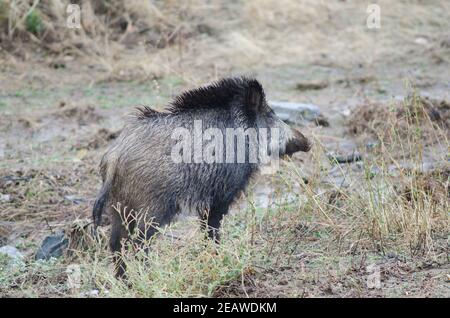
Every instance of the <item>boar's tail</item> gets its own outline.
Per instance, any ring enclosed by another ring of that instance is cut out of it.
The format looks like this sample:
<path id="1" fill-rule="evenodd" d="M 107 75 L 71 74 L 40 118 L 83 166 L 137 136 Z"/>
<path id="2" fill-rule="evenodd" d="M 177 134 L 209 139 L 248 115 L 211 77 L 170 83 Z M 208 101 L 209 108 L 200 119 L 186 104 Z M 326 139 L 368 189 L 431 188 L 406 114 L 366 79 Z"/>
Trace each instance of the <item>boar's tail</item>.
<path id="1" fill-rule="evenodd" d="M 94 204 L 93 208 L 92 217 L 93 215 L 94 228 L 96 228 L 101 224 L 102 216 L 109 198 L 110 192 L 112 186 L 112 182 L 114 174 L 109 167 L 103 158 L 101 165 L 101 172 L 103 176 L 103 184 L 98 196 Z"/>
<path id="2" fill-rule="evenodd" d="M 94 204 L 93 211 L 93 217 L 94 227 L 97 228 L 99 224 L 100 225 L 102 218 L 102 214 L 105 208 L 106 202 L 108 201 L 110 189 L 110 184 L 109 182 L 105 182 L 102 187 L 100 191 L 99 195 Z"/>

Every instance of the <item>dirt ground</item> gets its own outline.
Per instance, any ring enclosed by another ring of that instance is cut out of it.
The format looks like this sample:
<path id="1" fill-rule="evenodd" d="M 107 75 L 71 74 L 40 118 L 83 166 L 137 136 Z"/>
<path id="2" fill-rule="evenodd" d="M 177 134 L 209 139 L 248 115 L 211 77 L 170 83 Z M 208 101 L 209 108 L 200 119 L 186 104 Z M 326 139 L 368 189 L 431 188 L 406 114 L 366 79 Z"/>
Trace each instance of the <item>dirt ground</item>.
<path id="1" fill-rule="evenodd" d="M 401 100 L 414 90 L 419 96 L 450 102 L 450 32 L 444 25 L 450 21 L 449 11 L 434 18 L 424 18 L 420 13 L 445 8 L 445 2 L 434 1 L 439 5 L 431 10 L 431 5 L 406 2 L 390 6 L 389 2 L 382 2 L 382 23 L 380 31 L 364 29 L 366 14 L 364 5 L 350 6 L 345 1 L 330 8 L 329 19 L 359 21 L 333 31 L 326 29 L 326 22 L 313 20 L 323 16 L 312 11 L 310 2 L 303 3 L 304 14 L 294 18 L 284 11 L 269 19 L 264 8 L 253 16 L 255 25 L 248 26 L 238 18 L 232 20 L 233 6 L 221 16 L 226 21 L 207 20 L 203 23 L 218 31 L 187 37 L 179 47 L 175 44 L 159 50 L 182 52 L 184 58 L 169 61 L 164 73 L 147 76 L 125 72 L 141 65 L 134 64 L 122 72 L 116 68 L 120 61 L 138 59 L 138 45 L 120 51 L 109 68 L 89 56 L 48 52 L 35 43 L 23 43 L 14 49 L 2 47 L 0 55 L 0 245 L 16 246 L 27 259 L 32 259 L 43 238 L 69 226 L 76 220 L 90 219 L 93 202 L 101 184 L 98 168 L 101 157 L 109 143 L 117 137 L 127 115 L 136 106 L 145 104 L 162 110 L 170 99 L 185 89 L 231 74 L 251 74 L 262 82 L 269 100 L 310 103 L 318 106 L 330 125 L 319 126 L 312 122 L 298 128 L 310 137 L 314 136 L 316 146 L 328 151 L 345 151 L 347 145 L 359 145 L 372 141 L 363 133 L 352 134 L 348 123 L 361 108 L 374 103 L 387 104 Z M 273 261 L 269 267 L 255 265 L 236 280 L 232 280 L 215 289 L 212 296 L 227 297 L 450 297 L 450 272 L 448 227 L 436 235 L 433 252 L 414 255 L 394 249 L 380 249 L 368 242 L 355 240 L 341 248 L 337 242 L 320 234 L 321 223 L 313 217 L 298 233 L 294 242 L 295 248 L 284 256 L 284 261 Z M 253 185 L 256 208 L 263 208 L 270 205 L 278 181 L 262 176 L 255 180 Z M 448 169 L 448 143 L 443 142 L 428 153 L 426 160 Z M 313 170 L 314 154 L 296 154 L 293 161 L 308 176 Z M 369 264 L 376 264 L 381 276 L 381 288 L 368 286 Z M 408 12 L 424 19 L 395 24 L 402 19 L 399 8 L 413 8 Z M 0 291 L 1 296 L 25 296 L 17 286 L 11 285 Z M 232 214 L 245 213 L 248 202 L 243 197 L 233 208 Z M 358 163 L 341 164 L 343 170 L 357 171 Z M 36 291 L 35 296 L 68 296 L 56 293 Z M 296 25 L 284 33 L 282 19 Z M 302 46 L 303 39 L 306 49 L 300 52 L 292 48 Z M 354 178 L 364 175 L 362 171 L 354 174 Z M 257 33 L 263 24 L 264 35 Z M 148 58 L 160 53 L 151 51 Z M 212 53 L 206 55 L 206 45 Z M 438 200 L 448 200 L 448 194 Z M 447 162 L 439 159 L 447 155 Z M 305 53 L 309 47 L 315 49 Z"/>

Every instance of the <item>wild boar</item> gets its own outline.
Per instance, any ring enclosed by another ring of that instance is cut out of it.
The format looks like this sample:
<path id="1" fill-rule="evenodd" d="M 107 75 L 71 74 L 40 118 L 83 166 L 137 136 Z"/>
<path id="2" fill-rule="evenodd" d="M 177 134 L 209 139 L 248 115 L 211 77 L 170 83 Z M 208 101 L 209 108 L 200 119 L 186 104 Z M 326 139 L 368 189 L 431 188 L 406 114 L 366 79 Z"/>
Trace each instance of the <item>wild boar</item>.
<path id="1" fill-rule="evenodd" d="M 202 221 L 211 240 L 219 241 L 218 229 L 223 216 L 227 214 L 230 205 L 247 185 L 251 177 L 263 165 L 262 154 L 265 150 L 271 158 L 310 150 L 310 143 L 304 135 L 290 127 L 278 118 L 268 104 L 261 84 L 255 79 L 243 77 L 223 79 L 203 87 L 187 91 L 176 97 L 164 112 L 158 112 L 148 107 L 139 108 L 135 114 L 131 116 L 120 135 L 103 156 L 100 167 L 103 184 L 93 209 L 94 224 L 98 225 L 105 210 L 111 214 L 112 228 L 109 245 L 113 252 L 121 251 L 123 238 L 128 240 L 130 233 L 135 233 L 138 241 L 148 240 L 156 231 L 155 227 L 148 227 L 149 223 L 159 226 L 167 225 L 176 214 L 186 210 L 196 213 Z M 124 265 L 117 259 L 117 276 L 124 275 Z M 118 203 L 125 209 L 119 213 L 111 208 Z M 140 212 L 144 211 L 143 217 L 135 217 Z M 243 140 L 237 135 L 244 132 Z"/>

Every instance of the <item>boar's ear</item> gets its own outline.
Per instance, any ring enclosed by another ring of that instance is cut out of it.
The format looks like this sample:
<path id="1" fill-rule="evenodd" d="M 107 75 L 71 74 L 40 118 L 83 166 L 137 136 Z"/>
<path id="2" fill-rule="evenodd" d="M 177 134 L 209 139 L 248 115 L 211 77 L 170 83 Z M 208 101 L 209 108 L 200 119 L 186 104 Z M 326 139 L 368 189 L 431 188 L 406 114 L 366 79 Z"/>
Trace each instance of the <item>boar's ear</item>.
<path id="1" fill-rule="evenodd" d="M 260 83 L 256 80 L 253 79 L 248 81 L 248 85 L 246 89 L 245 97 L 245 101 L 244 101 L 246 109 L 251 113 L 256 113 L 260 112 L 263 108 L 264 106 L 265 96 L 264 91 Z"/>

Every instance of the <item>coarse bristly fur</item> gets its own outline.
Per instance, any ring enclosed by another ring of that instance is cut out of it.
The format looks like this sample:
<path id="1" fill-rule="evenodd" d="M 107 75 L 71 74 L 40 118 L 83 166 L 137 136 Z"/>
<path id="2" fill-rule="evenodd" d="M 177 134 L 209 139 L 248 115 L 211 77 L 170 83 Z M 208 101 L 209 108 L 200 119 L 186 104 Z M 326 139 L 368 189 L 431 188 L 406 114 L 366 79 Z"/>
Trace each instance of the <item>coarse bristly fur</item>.
<path id="1" fill-rule="evenodd" d="M 203 129 L 217 128 L 225 134 L 226 128 L 280 128 L 280 154 L 291 154 L 298 151 L 309 151 L 309 142 L 301 133 L 290 128 L 277 117 L 267 104 L 263 88 L 257 80 L 243 77 L 223 79 L 212 84 L 182 93 L 171 102 L 167 112 L 159 113 L 147 107 L 140 108 L 102 158 L 101 169 L 103 184 L 93 210 L 94 221 L 96 225 L 100 224 L 102 214 L 106 209 L 112 214 L 112 227 L 110 246 L 115 253 L 121 249 L 123 239 L 129 237 L 129 233 L 136 233 L 137 241 L 146 241 L 156 232 L 155 227 L 148 228 L 149 223 L 161 226 L 170 222 L 177 213 L 188 211 L 196 213 L 207 228 L 209 237 L 218 241 L 218 231 L 222 218 L 228 211 L 230 204 L 247 185 L 251 177 L 259 167 L 259 163 L 192 163 L 177 163 L 172 160 L 171 153 L 177 140 L 171 135 L 176 128 L 183 127 L 192 133 L 195 120 L 202 120 Z M 112 210 L 111 205 L 119 203 L 126 208 L 119 213 Z M 125 267 L 118 261 L 117 274 L 122 275 Z M 135 217 L 139 211 L 145 211 L 142 218 Z M 124 226 L 124 220 L 134 219 Z"/>
<path id="2" fill-rule="evenodd" d="M 264 90 L 261 85 L 257 80 L 244 77 L 233 77 L 219 80 L 208 85 L 187 91 L 179 95 L 170 103 L 169 110 L 172 113 L 178 113 L 194 109 L 209 109 L 216 108 L 229 109 L 233 103 L 240 99 L 242 103 L 241 106 L 250 106 L 248 102 L 249 101 L 244 99 L 251 96 L 245 96 L 248 95 L 253 94 L 261 96 L 261 98 L 265 98 Z"/>

